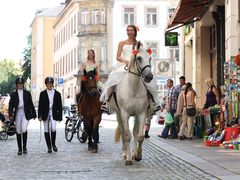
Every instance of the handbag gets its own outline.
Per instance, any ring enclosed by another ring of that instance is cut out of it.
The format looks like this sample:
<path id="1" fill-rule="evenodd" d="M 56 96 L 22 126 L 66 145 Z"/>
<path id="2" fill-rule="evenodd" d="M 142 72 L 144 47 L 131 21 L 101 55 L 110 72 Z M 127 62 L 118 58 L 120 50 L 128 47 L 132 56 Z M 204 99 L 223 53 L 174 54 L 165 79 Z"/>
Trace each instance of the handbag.
<path id="1" fill-rule="evenodd" d="M 186 94 L 185 94 L 186 108 L 186 112 L 188 116 L 195 116 L 196 114 L 196 108 L 193 106 L 188 108 L 187 105 L 187 101 Z"/>
<path id="2" fill-rule="evenodd" d="M 165 123 L 168 127 L 169 126 L 174 122 L 174 120 L 170 112 L 167 112 L 165 118 Z"/>

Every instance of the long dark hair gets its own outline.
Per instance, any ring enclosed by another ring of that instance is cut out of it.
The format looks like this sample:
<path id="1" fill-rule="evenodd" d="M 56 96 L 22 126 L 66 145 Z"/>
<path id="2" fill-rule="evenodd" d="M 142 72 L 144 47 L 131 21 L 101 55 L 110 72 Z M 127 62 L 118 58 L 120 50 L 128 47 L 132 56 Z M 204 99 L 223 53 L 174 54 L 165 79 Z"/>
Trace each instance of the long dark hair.
<path id="1" fill-rule="evenodd" d="M 94 55 L 94 59 L 93 57 L 94 64 L 96 62 L 95 59 L 95 53 L 93 49 L 89 49 L 87 53 L 89 53 L 91 50 Z M 89 59 L 89 57 L 86 58 Z"/>
<path id="2" fill-rule="evenodd" d="M 190 89 L 192 88 L 192 84 L 189 82 L 186 83 L 185 96 L 189 90 Z"/>
<path id="3" fill-rule="evenodd" d="M 135 40 L 137 36 L 137 27 L 134 25 L 128 25 L 127 28 L 131 27 L 132 28 L 134 29 L 134 34 L 135 32 L 134 36 Z"/>

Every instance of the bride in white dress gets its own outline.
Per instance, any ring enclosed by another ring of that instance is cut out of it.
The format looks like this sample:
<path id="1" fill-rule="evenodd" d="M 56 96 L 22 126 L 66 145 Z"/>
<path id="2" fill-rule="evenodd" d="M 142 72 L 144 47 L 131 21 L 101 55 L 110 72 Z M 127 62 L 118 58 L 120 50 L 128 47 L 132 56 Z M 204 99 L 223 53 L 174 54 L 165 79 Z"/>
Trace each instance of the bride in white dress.
<path id="1" fill-rule="evenodd" d="M 132 51 L 134 46 L 137 42 L 136 38 L 137 36 L 137 30 L 136 26 L 132 25 L 128 25 L 127 27 L 127 31 L 128 39 L 120 42 L 118 46 L 117 55 L 117 69 L 112 71 L 109 75 L 107 82 L 105 83 L 105 87 L 100 99 L 101 102 L 104 102 L 102 109 L 108 112 L 109 112 L 109 109 L 107 103 L 106 103 L 109 97 L 112 92 L 112 87 L 118 84 L 122 79 L 127 72 L 123 67 L 127 66 L 130 60 L 132 55 Z M 156 102 L 157 98 L 157 87 L 156 80 L 154 77 L 153 79 L 150 83 L 146 83 L 147 88 L 153 97 L 155 102 Z M 159 105 L 154 105 L 155 107 L 155 111 L 159 110 L 160 109 Z"/>

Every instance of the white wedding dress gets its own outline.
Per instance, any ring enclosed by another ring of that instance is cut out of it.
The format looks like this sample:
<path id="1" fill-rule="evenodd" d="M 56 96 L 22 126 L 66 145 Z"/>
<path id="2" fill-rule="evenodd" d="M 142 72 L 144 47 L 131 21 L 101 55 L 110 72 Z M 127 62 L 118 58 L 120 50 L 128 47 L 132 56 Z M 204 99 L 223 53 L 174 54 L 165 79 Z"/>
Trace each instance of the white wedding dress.
<path id="1" fill-rule="evenodd" d="M 107 90 L 112 87 L 118 84 L 122 79 L 127 72 L 124 68 L 126 65 L 126 64 L 119 62 L 118 62 L 116 66 L 112 69 L 114 70 L 109 74 L 108 79 L 105 83 L 105 87 L 103 93 L 101 94 L 100 101 L 103 102 L 108 99 L 109 94 L 107 94 Z M 149 91 L 152 95 L 156 103 L 158 101 L 157 92 L 157 87 L 156 80 L 154 77 L 153 80 L 149 83 L 145 83 L 146 86 Z M 129 63 L 133 54 L 132 53 L 133 45 L 123 45 L 122 52 L 122 58 L 129 61 Z"/>

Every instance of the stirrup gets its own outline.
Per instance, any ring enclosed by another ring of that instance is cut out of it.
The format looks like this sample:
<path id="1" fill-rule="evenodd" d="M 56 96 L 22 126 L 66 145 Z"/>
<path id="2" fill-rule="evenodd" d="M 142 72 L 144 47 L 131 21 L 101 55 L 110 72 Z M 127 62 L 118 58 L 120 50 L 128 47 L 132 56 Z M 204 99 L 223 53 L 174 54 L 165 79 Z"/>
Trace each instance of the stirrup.
<path id="1" fill-rule="evenodd" d="M 156 112 L 160 110 L 161 108 L 161 106 L 156 104 L 154 107 L 154 112 Z"/>
<path id="2" fill-rule="evenodd" d="M 107 103 L 108 102 L 104 102 L 101 107 L 101 111 L 102 110 L 108 114 L 108 115 L 112 113 L 111 112 L 110 108 Z"/>

